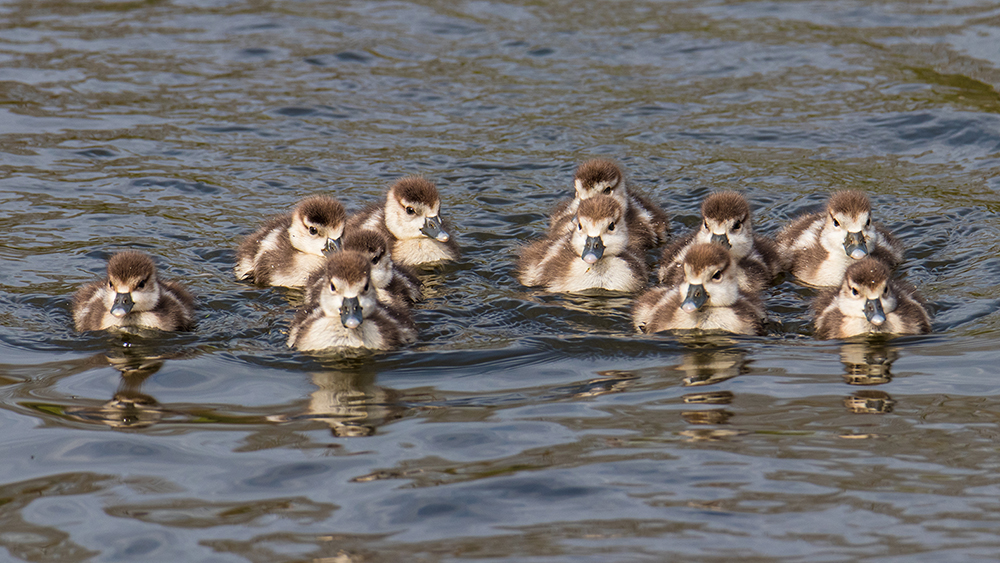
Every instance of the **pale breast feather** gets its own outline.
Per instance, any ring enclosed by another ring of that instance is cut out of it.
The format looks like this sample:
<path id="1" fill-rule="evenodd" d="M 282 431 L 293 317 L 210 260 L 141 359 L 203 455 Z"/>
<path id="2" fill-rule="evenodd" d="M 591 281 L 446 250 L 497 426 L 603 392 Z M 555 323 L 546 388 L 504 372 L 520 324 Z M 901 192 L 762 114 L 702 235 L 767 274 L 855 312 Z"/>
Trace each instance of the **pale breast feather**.
<path id="1" fill-rule="evenodd" d="M 416 239 L 396 240 L 393 247 L 393 258 L 403 264 L 422 264 L 453 259 L 454 254 L 449 247 L 445 244 L 430 238 L 418 238 Z"/>

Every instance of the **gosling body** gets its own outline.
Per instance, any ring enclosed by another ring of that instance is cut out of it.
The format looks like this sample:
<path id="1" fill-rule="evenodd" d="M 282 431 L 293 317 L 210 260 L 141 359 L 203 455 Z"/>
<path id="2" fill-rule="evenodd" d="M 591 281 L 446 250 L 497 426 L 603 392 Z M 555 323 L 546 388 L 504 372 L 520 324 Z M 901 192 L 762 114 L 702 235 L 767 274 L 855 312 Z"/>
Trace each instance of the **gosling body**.
<path id="1" fill-rule="evenodd" d="M 633 320 L 636 331 L 652 333 L 668 330 L 691 330 L 718 331 L 740 334 L 763 334 L 764 306 L 756 294 L 747 293 L 740 289 L 732 257 L 722 245 L 703 243 L 690 247 L 683 261 L 684 278 L 678 286 L 657 286 L 642 294 L 637 300 L 633 308 Z"/>
<path id="2" fill-rule="evenodd" d="M 641 194 L 627 188 L 622 170 L 615 162 L 607 159 L 591 159 L 580 164 L 574 175 L 575 198 L 558 203 L 550 218 L 550 234 L 557 234 L 570 231 L 575 228 L 574 219 L 581 202 L 598 195 L 605 195 L 613 197 L 623 206 L 629 230 L 635 241 L 645 248 L 650 248 L 665 242 L 668 231 L 668 216 L 660 207 Z"/>
<path id="3" fill-rule="evenodd" d="M 73 316 L 76 329 L 82 332 L 115 328 L 138 327 L 157 329 L 166 331 L 189 330 L 194 327 L 194 300 L 181 284 L 168 280 L 159 279 L 152 259 L 146 254 L 135 251 L 125 251 L 113 255 L 108 261 L 107 276 L 104 280 L 89 284 L 79 290 L 73 297 Z"/>
<path id="4" fill-rule="evenodd" d="M 312 274 L 323 268 L 326 253 L 339 249 L 346 221 L 346 213 L 342 205 L 335 199 L 325 196 L 313 196 L 303 200 L 289 213 L 270 218 L 255 232 L 244 239 L 237 251 L 237 263 L 234 271 L 236 278 L 264 286 L 304 287 Z"/>
<path id="5" fill-rule="evenodd" d="M 835 339 L 870 334 L 889 334 L 896 335 L 930 333 L 930 320 L 922 299 L 910 285 L 893 279 L 887 265 L 872 257 L 866 257 L 848 267 L 840 287 L 826 290 L 818 295 L 813 304 L 813 311 L 815 318 L 815 337 L 819 339 Z"/>
<path id="6" fill-rule="evenodd" d="M 405 309 L 391 311 L 378 300 L 375 287 L 371 280 L 371 266 L 369 257 L 355 251 L 343 251 L 331 255 L 324 266 L 321 285 L 312 292 L 310 301 L 297 313 L 291 324 L 288 345 L 303 351 L 313 351 L 331 349 L 360 348 L 378 350 L 392 349 L 416 341 L 416 331 L 412 320 Z"/>
<path id="7" fill-rule="evenodd" d="M 646 285 L 648 274 L 643 255 L 643 248 L 632 240 L 622 204 L 611 196 L 599 195 L 581 202 L 574 217 L 572 230 L 550 234 L 548 238 L 533 243 L 524 249 L 517 264 L 518 281 L 527 286 L 540 286 L 551 292 L 577 292 L 594 289 L 630 292 L 638 291 Z"/>
<path id="8" fill-rule="evenodd" d="M 903 246 L 883 227 L 873 222 L 870 199 L 860 191 L 841 191 L 832 195 L 824 211 L 803 216 L 797 219 L 778 234 L 777 239 L 778 251 L 784 262 L 784 268 L 805 284 L 824 287 L 839 286 L 847 267 L 858 260 L 870 256 L 883 262 L 891 269 L 901 263 L 903 258 Z"/>
<path id="9" fill-rule="evenodd" d="M 769 238 L 754 233 L 750 207 L 745 197 L 735 191 L 713 193 L 704 200 L 701 207 L 702 225 L 663 251 L 657 277 L 661 284 L 672 287 L 680 284 L 684 276 L 684 260 L 687 253 L 694 245 L 709 243 L 720 244 L 728 249 L 735 264 L 735 272 L 740 288 L 749 294 L 754 294 L 769 286 L 774 278 L 782 270 L 776 244 Z"/>
<path id="10" fill-rule="evenodd" d="M 460 256 L 460 251 L 449 231 L 448 225 L 440 216 L 441 201 L 437 188 L 427 179 L 417 176 L 409 176 L 399 180 L 391 186 L 387 194 L 385 204 L 370 206 L 351 218 L 348 223 L 349 230 L 368 229 L 380 231 L 392 244 L 392 254 L 395 262 L 407 266 L 418 266 L 456 260 Z"/>

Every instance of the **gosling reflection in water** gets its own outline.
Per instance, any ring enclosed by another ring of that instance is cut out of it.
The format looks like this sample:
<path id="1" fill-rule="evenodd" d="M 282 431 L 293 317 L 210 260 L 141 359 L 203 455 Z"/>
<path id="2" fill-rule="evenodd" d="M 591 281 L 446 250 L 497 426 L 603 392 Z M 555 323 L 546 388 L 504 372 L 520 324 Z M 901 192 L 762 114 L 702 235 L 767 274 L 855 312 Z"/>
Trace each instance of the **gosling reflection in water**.
<path id="1" fill-rule="evenodd" d="M 162 357 L 145 356 L 128 348 L 102 356 L 107 363 L 121 372 L 121 378 L 118 388 L 110 401 L 96 406 L 79 406 L 67 407 L 63 413 L 67 416 L 85 422 L 97 422 L 116 429 L 136 429 L 150 427 L 161 421 L 165 414 L 165 409 L 152 397 L 141 392 L 143 382 L 161 369 L 165 361 Z"/>
<path id="2" fill-rule="evenodd" d="M 369 371 L 360 373 L 329 371 L 310 374 L 313 384 L 318 388 L 311 393 L 307 409 L 308 418 L 322 421 L 329 425 L 332 435 L 339 437 L 361 437 L 374 435 L 378 427 L 400 418 L 405 414 L 407 408 L 401 404 L 402 393 L 395 390 L 375 385 L 376 373 Z"/>
<path id="3" fill-rule="evenodd" d="M 867 341 L 849 342 L 842 345 L 840 355 L 845 371 L 845 382 L 851 385 L 864 386 L 882 385 L 892 380 L 891 365 L 899 356 L 899 347 L 890 345 L 888 339 L 872 339 Z M 884 414 L 892 411 L 896 402 L 887 392 L 876 390 L 859 390 L 844 399 L 844 405 L 850 412 L 858 414 Z"/>
<path id="4" fill-rule="evenodd" d="M 728 424 L 733 413 L 722 407 L 721 409 L 712 409 L 685 411 L 680 414 L 687 423 L 694 425 L 721 425 Z M 727 391 L 717 391 L 688 394 L 682 398 L 685 404 L 717 405 L 726 405 L 731 404 L 734 398 L 734 393 Z M 692 431 L 692 435 L 697 435 L 699 440 L 716 439 L 733 435 L 733 430 L 726 430 L 716 431 L 704 429 Z"/>
<path id="5" fill-rule="evenodd" d="M 723 349 L 713 347 L 707 348 L 688 349 L 682 356 L 682 361 L 673 368 L 684 373 L 682 381 L 685 386 L 697 386 L 715 384 L 749 372 L 749 362 L 746 351 L 737 348 Z"/>
<path id="6" fill-rule="evenodd" d="M 885 392 L 876 390 L 859 390 L 848 397 L 844 399 L 844 405 L 852 412 L 858 414 L 883 414 L 891 412 L 896 402 Z"/>
<path id="7" fill-rule="evenodd" d="M 878 385 L 886 383 L 892 380 L 891 368 L 892 364 L 899 356 L 899 348 L 888 344 L 886 340 L 869 340 L 871 341 L 845 343 L 841 348 L 840 355 L 845 371 L 844 379 L 847 383 L 853 385 Z"/>
<path id="8" fill-rule="evenodd" d="M 692 339 L 678 364 L 669 369 L 683 374 L 681 381 L 685 387 L 702 387 L 721 383 L 732 378 L 749 372 L 748 352 L 739 348 L 729 347 L 720 347 L 734 341 L 721 337 L 715 337 L 710 340 Z M 697 426 L 720 426 L 729 425 L 734 413 L 723 407 L 732 404 L 735 399 L 734 393 L 728 390 L 714 390 L 706 389 L 699 392 L 686 394 L 681 398 L 685 405 L 702 405 L 702 408 L 682 411 L 681 415 L 686 423 Z M 726 439 L 743 433 L 743 431 L 726 428 L 694 428 L 680 433 L 691 441 L 714 441 Z"/>

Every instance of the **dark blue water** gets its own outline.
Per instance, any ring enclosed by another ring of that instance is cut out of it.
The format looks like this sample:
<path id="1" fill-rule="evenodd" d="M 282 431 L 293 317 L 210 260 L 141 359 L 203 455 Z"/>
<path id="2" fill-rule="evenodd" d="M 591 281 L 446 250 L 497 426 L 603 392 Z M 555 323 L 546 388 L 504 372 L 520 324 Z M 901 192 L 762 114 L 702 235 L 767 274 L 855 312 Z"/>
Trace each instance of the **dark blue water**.
<path id="1" fill-rule="evenodd" d="M 1000 180 L 1000 7 L 980 2 L 586 2 L 551 3 L 443 2 L 0 2 L 0 548 L 0 558 L 35 561 L 364 561 L 959 560 L 994 556 L 1000 548 L 998 423 Z M 618 159 L 635 185 L 669 210 L 675 234 L 698 225 L 698 204 L 712 190 L 739 189 L 752 201 L 757 228 L 768 235 L 842 188 L 869 192 L 877 216 L 908 248 L 900 275 L 918 287 L 932 307 L 934 334 L 888 340 L 815 342 L 807 308 L 814 291 L 785 280 L 765 296 L 771 320 L 767 337 L 639 337 L 630 328 L 631 295 L 550 295 L 520 286 L 511 274 L 520 247 L 544 232 L 550 207 L 569 194 L 575 165 L 595 155 Z M 263 220 L 313 193 L 331 193 L 352 212 L 380 198 L 393 179 L 417 172 L 436 182 L 464 253 L 459 261 L 421 272 L 427 298 L 414 311 L 421 337 L 410 347 L 389 353 L 310 356 L 284 346 L 299 292 L 237 284 L 231 274 L 237 243 Z M 181 280 L 198 298 L 198 330 L 189 334 L 76 334 L 69 301 L 76 288 L 102 276 L 107 256 L 128 247 L 153 254 L 164 276 Z"/>

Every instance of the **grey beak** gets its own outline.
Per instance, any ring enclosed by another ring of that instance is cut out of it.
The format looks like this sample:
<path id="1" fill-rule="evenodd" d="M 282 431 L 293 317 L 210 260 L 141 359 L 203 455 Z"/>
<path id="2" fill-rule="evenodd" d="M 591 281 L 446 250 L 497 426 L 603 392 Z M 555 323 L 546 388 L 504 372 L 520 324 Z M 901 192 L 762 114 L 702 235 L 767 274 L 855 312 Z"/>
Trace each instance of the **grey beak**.
<path id="1" fill-rule="evenodd" d="M 358 297 L 344 299 L 341 309 L 341 320 L 344 327 L 351 329 L 357 328 L 363 321 L 362 309 Z"/>
<path id="2" fill-rule="evenodd" d="M 728 249 L 731 249 L 731 244 L 729 240 L 727 235 L 723 234 L 722 235 L 716 234 L 712 234 L 710 241 L 712 243 L 719 244 L 723 246 Z"/>
<path id="3" fill-rule="evenodd" d="M 870 323 L 876 326 L 880 326 L 887 320 L 879 298 L 871 299 L 866 300 L 864 309 L 866 317 Z"/>
<path id="4" fill-rule="evenodd" d="M 599 237 L 587 237 L 581 257 L 586 263 L 593 264 L 600 260 L 603 254 L 605 248 L 602 239 Z"/>
<path id="5" fill-rule="evenodd" d="M 426 217 L 423 227 L 419 231 L 429 237 L 437 240 L 441 242 L 447 242 L 450 237 L 448 233 L 442 229 L 442 224 L 439 216 L 434 216 L 430 217 Z"/>
<path id="6" fill-rule="evenodd" d="M 702 307 L 707 300 L 708 296 L 703 285 L 689 285 L 689 289 L 681 307 L 683 311 L 690 313 L 695 311 Z"/>
<path id="7" fill-rule="evenodd" d="M 342 237 L 340 238 L 328 238 L 324 247 L 323 252 L 325 254 L 332 252 L 338 252 L 342 250 Z"/>
<path id="8" fill-rule="evenodd" d="M 854 259 L 860 259 L 866 256 L 868 253 L 866 246 L 866 241 L 863 232 L 860 231 L 856 232 L 849 232 L 845 239 L 844 247 L 847 255 Z"/>
<path id="9" fill-rule="evenodd" d="M 117 293 L 110 312 L 114 316 L 118 318 L 122 318 L 131 311 L 134 305 L 134 302 L 130 293 Z"/>

